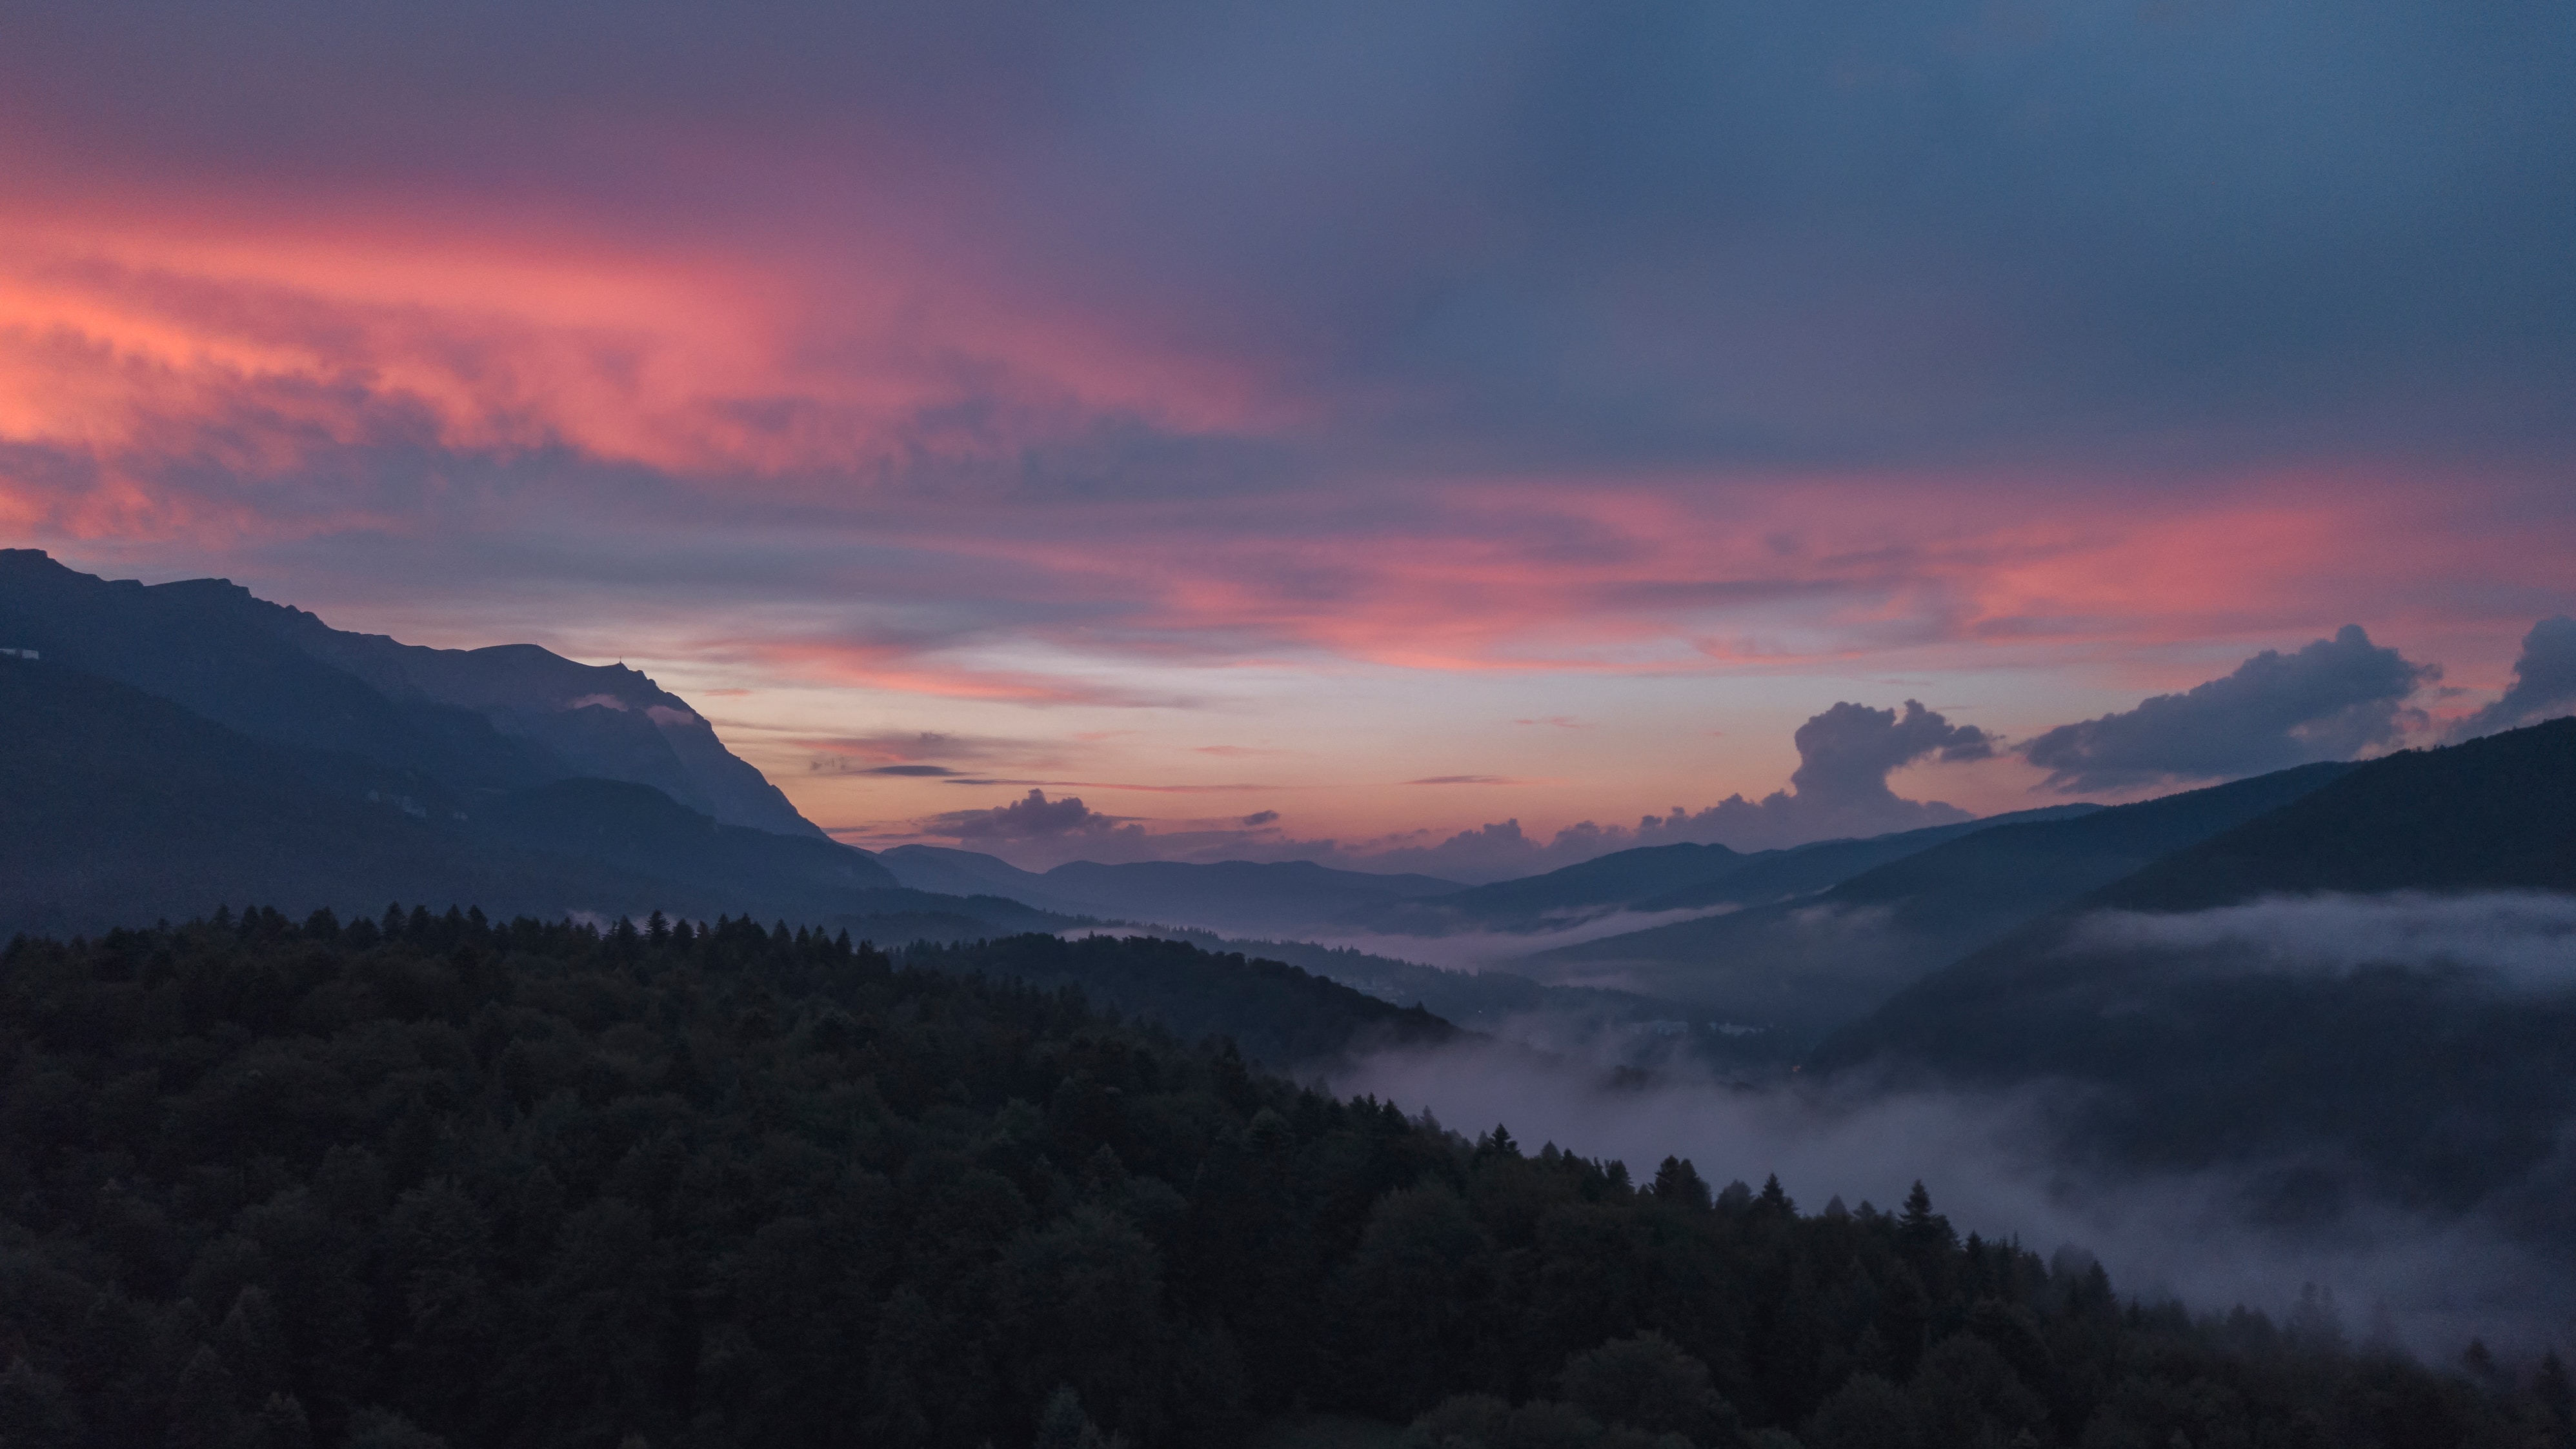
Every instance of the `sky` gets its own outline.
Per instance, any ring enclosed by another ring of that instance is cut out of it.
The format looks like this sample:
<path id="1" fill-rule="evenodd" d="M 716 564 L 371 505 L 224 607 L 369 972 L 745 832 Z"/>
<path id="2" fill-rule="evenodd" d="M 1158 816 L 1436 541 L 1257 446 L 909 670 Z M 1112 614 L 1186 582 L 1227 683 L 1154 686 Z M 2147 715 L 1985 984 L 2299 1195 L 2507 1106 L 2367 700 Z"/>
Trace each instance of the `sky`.
<path id="1" fill-rule="evenodd" d="M 2121 800 L 2310 759 L 2437 742 L 2575 705 L 2576 473 L 2576 13 L 2566 6 L 2027 0 L 1058 4 L 83 4 L 16 6 L 0 56 L 0 539 L 112 577 L 225 576 L 347 627 L 448 647 L 524 641 L 649 671 L 843 840 L 961 844 L 1017 859 L 1293 857 L 1481 878 L 1669 838 L 1765 846 L 2082 799 Z"/>

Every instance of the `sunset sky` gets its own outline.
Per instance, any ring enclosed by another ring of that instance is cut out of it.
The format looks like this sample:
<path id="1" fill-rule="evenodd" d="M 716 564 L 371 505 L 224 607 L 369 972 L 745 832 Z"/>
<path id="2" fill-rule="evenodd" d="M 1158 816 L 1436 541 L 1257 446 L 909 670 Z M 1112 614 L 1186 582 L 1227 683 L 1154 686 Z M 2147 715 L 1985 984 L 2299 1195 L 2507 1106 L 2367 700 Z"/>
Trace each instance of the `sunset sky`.
<path id="1" fill-rule="evenodd" d="M 112 577 L 226 576 L 345 627 L 450 647 L 521 641 L 642 668 L 701 709 L 812 818 L 854 843 L 959 842 L 1024 860 L 1243 855 L 1489 875 L 1649 838 L 1761 844 L 1930 819 L 1906 800 L 1990 811 L 2140 795 L 2315 757 L 2438 742 L 2516 683 L 2539 709 L 2576 637 L 2576 558 L 2576 8 L 2557 3 L 2331 5 L 2257 0 L 1238 4 L 93 4 L 17 8 L 0 39 L 0 539 Z"/>

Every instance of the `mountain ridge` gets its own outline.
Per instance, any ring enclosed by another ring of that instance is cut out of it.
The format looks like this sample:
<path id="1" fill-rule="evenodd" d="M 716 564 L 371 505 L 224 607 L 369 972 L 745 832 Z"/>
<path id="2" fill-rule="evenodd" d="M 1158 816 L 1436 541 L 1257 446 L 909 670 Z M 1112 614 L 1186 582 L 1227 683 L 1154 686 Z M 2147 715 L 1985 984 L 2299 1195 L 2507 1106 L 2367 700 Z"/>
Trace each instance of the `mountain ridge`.
<path id="1" fill-rule="evenodd" d="M 19 756 L 0 776 L 0 932 L 97 930 L 253 900 L 372 913 L 388 899 L 458 901 L 536 915 L 754 912 L 847 924 L 876 920 L 888 940 L 900 929 L 951 938 L 1075 924 L 1079 921 L 988 896 L 978 900 L 906 890 L 867 853 L 831 842 L 723 825 L 643 785 L 617 781 L 558 781 L 520 791 L 459 792 L 426 775 L 368 758 L 260 740 L 126 684 L 63 664 L 0 656 L 0 717 L 9 720 Z"/>
<path id="2" fill-rule="evenodd" d="M 2329 785 L 2141 868 L 1926 976 L 1824 1041 L 1807 1060 L 1817 1076 L 1992 1089 L 2054 1081 L 2069 1140 L 2127 1163 L 2194 1171 L 2230 1161 L 2291 1161 L 2254 1184 L 2277 1212 L 2331 1216 L 2359 1182 L 2418 1206 L 2454 1211 L 2487 1199 L 2509 1219 L 2562 1236 L 2576 1228 L 2565 1125 L 2576 1113 L 2576 964 L 2561 937 L 2554 985 L 2485 975 L 2463 951 L 2515 928 L 2504 912 L 2480 914 L 2480 902 L 2576 901 L 2576 717 L 2436 749 L 2404 752 L 2354 766 Z"/>
<path id="3" fill-rule="evenodd" d="M 1510 968 L 1550 981 L 1621 987 L 1729 1012 L 1743 1020 L 1774 1022 L 1814 1040 L 1891 996 L 1906 983 L 2166 853 L 2237 824 L 2334 779 L 2352 766 L 2321 763 L 2065 818 L 1997 824 L 1878 865 L 1817 894 L 1548 950 L 1514 960 Z"/>
<path id="4" fill-rule="evenodd" d="M 529 644 L 446 651 L 332 629 L 311 612 L 264 600 L 229 580 L 199 579 L 152 585 L 79 573 L 37 549 L 0 549 L 0 634 L 46 658 L 126 683 L 246 734 L 282 744 L 350 753 L 415 770 L 468 791 L 522 788 L 554 779 L 604 777 L 651 785 L 723 823 L 823 838 L 763 776 L 726 750 L 702 715 L 640 673 L 620 666 L 585 666 Z"/>

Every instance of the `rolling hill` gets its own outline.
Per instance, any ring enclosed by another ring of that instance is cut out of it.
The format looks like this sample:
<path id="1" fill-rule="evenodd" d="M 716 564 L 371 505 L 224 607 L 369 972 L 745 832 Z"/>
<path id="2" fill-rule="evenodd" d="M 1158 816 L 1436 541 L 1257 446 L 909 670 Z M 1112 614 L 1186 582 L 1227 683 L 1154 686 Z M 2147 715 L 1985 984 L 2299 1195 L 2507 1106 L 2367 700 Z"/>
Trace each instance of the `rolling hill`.
<path id="1" fill-rule="evenodd" d="M 2006 824 L 2073 818 L 2101 808 L 2090 804 L 2069 804 L 1863 839 L 1841 839 L 1745 854 L 1717 844 L 1676 844 L 1619 851 L 1551 872 L 1446 893 L 1367 906 L 1347 914 L 1339 924 L 1387 935 L 1441 936 L 1468 931 L 1535 933 L 1558 929 L 1625 910 L 1648 914 L 1761 905 L 1821 891 L 1881 864 L 1910 856 L 1959 837 Z"/>
<path id="2" fill-rule="evenodd" d="M 1246 935 L 1306 932 L 1322 928 L 1360 906 L 1460 890 L 1458 883 L 1431 877 L 1336 870 L 1310 862 L 1070 862 L 1041 873 L 1022 870 L 986 853 L 908 844 L 884 852 L 878 859 L 904 884 L 927 890 L 991 892 L 1043 909 Z"/>
<path id="3" fill-rule="evenodd" d="M 464 794 L 521 788 L 571 778 L 607 778 L 647 785 L 724 824 L 823 838 L 758 771 L 726 750 L 703 716 L 635 670 L 579 664 L 528 644 L 442 651 L 331 629 L 311 613 L 259 600 L 227 580 L 201 579 L 152 586 L 79 574 L 37 550 L 0 549 L 0 647 L 36 650 L 43 660 L 108 678 L 177 704 L 256 740 L 351 755 L 420 774 Z"/>
<path id="4" fill-rule="evenodd" d="M 647 786 L 612 781 L 564 780 L 519 791 L 463 793 L 420 773 L 357 755 L 299 748 L 253 738 L 143 691 L 60 664 L 0 656 L 0 718 L 8 721 L 13 753 L 0 778 L 0 931 L 90 931 L 257 901 L 308 911 L 375 912 L 390 900 L 471 903 L 493 913 L 643 915 L 655 909 L 704 917 L 745 912 L 825 921 L 893 941 L 1043 928 L 1066 920 L 995 898 L 969 900 L 905 889 L 866 853 L 828 841 L 721 825 Z"/>
<path id="5" fill-rule="evenodd" d="M 2576 824 L 2576 719 L 2564 719 L 2443 749 L 2409 752 L 2350 768 L 2330 785 L 2139 869 L 1915 984 L 1825 1043 L 1810 1063 L 1817 1072 L 1995 1088 L 2049 1081 L 2072 1087 L 2070 1133 L 2123 1161 L 2192 1169 L 2223 1161 L 2291 1162 L 2268 1183 L 2282 1210 L 2331 1211 L 2353 1165 L 2368 1183 L 2424 1205 L 2459 1207 L 2496 1192 L 2519 1193 L 2512 1211 L 2569 1218 L 2567 1129 L 2576 1118 Z"/>
<path id="6" fill-rule="evenodd" d="M 1518 960 L 1511 968 L 1545 981 L 1617 987 L 1728 1013 L 1745 1022 L 1771 1024 L 1812 1041 L 1861 1014 L 1923 975 L 2177 849 L 2218 834 L 2333 781 L 2350 766 L 2322 763 L 2135 804 L 2051 818 L 1991 824 L 1861 872 L 1818 894 L 1549 950 Z"/>

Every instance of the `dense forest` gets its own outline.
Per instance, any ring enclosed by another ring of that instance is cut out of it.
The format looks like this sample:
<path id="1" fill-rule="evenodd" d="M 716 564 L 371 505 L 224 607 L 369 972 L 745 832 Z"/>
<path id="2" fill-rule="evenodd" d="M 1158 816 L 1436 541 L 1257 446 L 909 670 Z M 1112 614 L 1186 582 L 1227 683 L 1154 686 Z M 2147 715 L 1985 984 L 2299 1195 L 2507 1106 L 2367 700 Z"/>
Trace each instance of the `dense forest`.
<path id="1" fill-rule="evenodd" d="M 762 1445 L 1226 1446 L 1311 1412 L 1406 1424 L 1420 1446 L 1891 1449 L 1961 1446 L 2567 1446 L 2569 1381 L 2558 1359 L 2420 1366 L 2386 1343 L 2351 1346 L 2318 1300 L 2283 1321 L 2124 1303 L 2097 1264 L 1957 1234 L 1919 1189 L 1900 1210 L 1800 1210 L 1776 1182 L 1714 1190 L 1692 1164 L 1666 1159 L 1650 1179 L 1494 1128 L 1467 1137 L 1373 1099 L 1339 1101 L 1251 1067 L 1238 1047 L 1093 1006 L 1074 983 L 1090 972 L 1149 998 L 1185 968 L 1278 1012 L 1342 1009 L 1273 967 L 1162 944 L 1005 942 L 893 958 L 842 936 L 736 921 L 596 927 L 412 910 L 347 925 L 262 911 L 81 941 L 13 940 L 0 976 L 0 1444 L 238 1449 Z"/>

